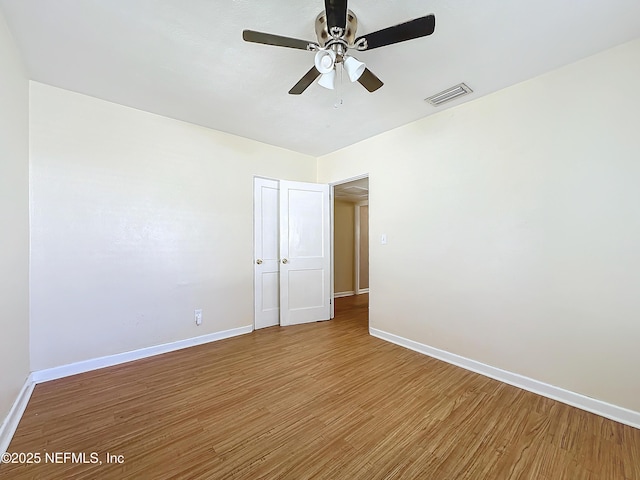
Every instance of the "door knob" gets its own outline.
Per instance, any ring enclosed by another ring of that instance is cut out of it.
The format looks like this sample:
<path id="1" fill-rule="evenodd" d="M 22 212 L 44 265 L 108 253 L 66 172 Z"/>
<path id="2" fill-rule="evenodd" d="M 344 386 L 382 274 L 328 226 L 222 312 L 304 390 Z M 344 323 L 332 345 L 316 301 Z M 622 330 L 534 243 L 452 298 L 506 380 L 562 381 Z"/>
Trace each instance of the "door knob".
<path id="1" fill-rule="evenodd" d="M 285 258 L 283 258 L 282 261 L 283 264 L 287 264 L 288 262 L 289 261 Z"/>
<path id="2" fill-rule="evenodd" d="M 261 264 L 263 263 L 262 259 L 257 259 L 256 262 L 259 266 Z"/>

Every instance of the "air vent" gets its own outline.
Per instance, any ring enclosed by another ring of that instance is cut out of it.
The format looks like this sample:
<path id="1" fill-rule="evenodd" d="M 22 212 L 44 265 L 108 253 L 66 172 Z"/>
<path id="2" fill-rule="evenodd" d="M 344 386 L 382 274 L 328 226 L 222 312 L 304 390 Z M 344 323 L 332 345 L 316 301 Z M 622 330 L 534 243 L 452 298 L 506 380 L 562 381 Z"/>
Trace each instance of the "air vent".
<path id="1" fill-rule="evenodd" d="M 425 99 L 428 103 L 434 106 L 438 106 L 462 96 L 466 95 L 473 92 L 466 84 L 460 82 L 460 84 L 445 90 L 432 96 Z"/>

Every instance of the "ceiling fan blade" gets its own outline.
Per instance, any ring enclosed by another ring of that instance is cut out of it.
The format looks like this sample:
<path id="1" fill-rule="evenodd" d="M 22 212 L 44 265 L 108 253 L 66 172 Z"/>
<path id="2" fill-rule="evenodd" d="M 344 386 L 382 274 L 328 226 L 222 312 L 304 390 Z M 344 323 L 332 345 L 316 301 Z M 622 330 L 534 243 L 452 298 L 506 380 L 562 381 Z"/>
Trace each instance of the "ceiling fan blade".
<path id="1" fill-rule="evenodd" d="M 359 83 L 366 88 L 370 93 L 375 91 L 384 85 L 382 81 L 366 67 L 363 73 L 358 80 Z"/>
<path id="2" fill-rule="evenodd" d="M 365 35 L 356 39 L 354 43 L 356 44 L 363 39 L 366 41 L 366 46 L 358 50 L 369 50 L 413 39 L 430 35 L 435 31 L 435 16 L 432 14 L 419 18 Z"/>
<path id="3" fill-rule="evenodd" d="M 321 73 L 313 66 L 290 90 L 288 93 L 294 95 L 299 95 L 305 91 Z"/>
<path id="4" fill-rule="evenodd" d="M 338 27 L 345 31 L 347 20 L 347 0 L 325 0 L 325 9 L 327 21 L 327 29 L 331 34 L 331 27 Z"/>
<path id="5" fill-rule="evenodd" d="M 311 42 L 303 40 L 287 37 L 266 33 L 249 30 L 243 30 L 243 39 L 248 42 L 277 46 L 285 47 L 304 50 L 310 50 L 309 45 L 315 45 L 315 42 Z"/>

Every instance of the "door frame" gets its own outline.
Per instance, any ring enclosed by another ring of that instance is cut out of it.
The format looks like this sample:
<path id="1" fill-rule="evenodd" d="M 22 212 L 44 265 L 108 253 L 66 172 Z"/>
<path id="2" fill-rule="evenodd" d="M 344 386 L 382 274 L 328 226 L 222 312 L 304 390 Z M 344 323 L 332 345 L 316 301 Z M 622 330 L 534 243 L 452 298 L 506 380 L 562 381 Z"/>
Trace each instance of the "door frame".
<path id="1" fill-rule="evenodd" d="M 369 292 L 369 288 L 360 288 L 360 262 L 361 224 L 360 211 L 362 206 L 368 206 L 368 200 L 355 203 L 354 206 L 354 275 L 354 293 L 357 295 Z"/>

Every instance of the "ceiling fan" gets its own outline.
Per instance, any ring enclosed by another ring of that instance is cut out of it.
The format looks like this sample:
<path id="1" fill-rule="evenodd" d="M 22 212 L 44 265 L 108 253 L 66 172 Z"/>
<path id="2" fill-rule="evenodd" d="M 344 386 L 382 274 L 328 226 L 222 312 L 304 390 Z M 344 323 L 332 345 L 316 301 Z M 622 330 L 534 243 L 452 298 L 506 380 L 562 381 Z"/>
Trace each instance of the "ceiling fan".
<path id="1" fill-rule="evenodd" d="M 317 42 L 308 41 L 250 30 L 243 30 L 243 39 L 248 42 L 299 49 L 316 52 L 314 65 L 291 89 L 288 94 L 298 95 L 304 92 L 318 76 L 322 76 L 318 83 L 326 88 L 335 89 L 336 68 L 341 64 L 352 82 L 357 81 L 371 93 L 382 87 L 383 82 L 367 68 L 364 64 L 348 54 L 348 50 L 365 51 L 425 36 L 431 35 L 435 29 L 435 18 L 433 14 L 418 18 L 356 38 L 357 22 L 356 15 L 347 8 L 347 0 L 325 0 L 325 10 L 318 15 L 315 22 Z"/>

